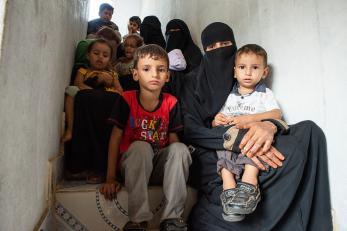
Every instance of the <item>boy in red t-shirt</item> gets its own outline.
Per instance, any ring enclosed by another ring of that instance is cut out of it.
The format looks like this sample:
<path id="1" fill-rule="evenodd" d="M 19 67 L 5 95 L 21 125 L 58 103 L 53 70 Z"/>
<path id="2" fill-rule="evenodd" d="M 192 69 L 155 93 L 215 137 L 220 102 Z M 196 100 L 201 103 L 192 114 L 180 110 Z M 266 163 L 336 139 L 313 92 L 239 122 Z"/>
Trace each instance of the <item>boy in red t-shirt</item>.
<path id="1" fill-rule="evenodd" d="M 121 186 L 116 180 L 117 167 L 125 179 L 125 186 L 129 194 L 128 206 L 129 222 L 125 225 L 124 230 L 146 230 L 147 223 L 154 216 L 149 207 L 147 184 L 162 184 L 165 197 L 167 201 L 161 219 L 160 230 L 187 230 L 186 223 L 181 219 L 187 194 L 186 183 L 188 176 L 191 159 L 188 148 L 178 140 L 177 132 L 183 129 L 179 105 L 176 98 L 172 95 L 160 92 L 162 88 L 169 79 L 169 73 L 168 68 L 169 62 L 167 54 L 161 47 L 152 44 L 141 47 L 136 51 L 134 58 L 134 65 L 133 78 L 139 82 L 140 90 L 124 92 L 122 96 L 115 105 L 114 110 L 109 121 L 114 125 L 110 139 L 107 176 L 106 182 L 101 186 L 100 191 L 107 199 L 114 199 Z"/>

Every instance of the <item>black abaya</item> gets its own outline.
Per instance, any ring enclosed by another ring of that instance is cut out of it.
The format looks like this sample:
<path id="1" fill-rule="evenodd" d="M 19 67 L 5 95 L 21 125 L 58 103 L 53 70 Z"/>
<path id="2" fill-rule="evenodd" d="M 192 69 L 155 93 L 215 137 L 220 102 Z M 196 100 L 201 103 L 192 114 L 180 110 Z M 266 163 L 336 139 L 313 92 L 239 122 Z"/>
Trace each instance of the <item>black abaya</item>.
<path id="1" fill-rule="evenodd" d="M 227 56 L 210 56 L 211 53 L 207 52 L 203 58 L 205 62 L 200 65 L 197 75 L 190 79 L 191 84 L 186 86 L 182 99 L 183 103 L 185 132 L 184 137 L 187 143 L 192 145 L 196 149 L 192 154 L 193 161 L 188 182 L 194 187 L 198 189 L 199 195 L 198 201 L 190 214 L 189 225 L 190 230 L 223 231 L 232 230 L 236 231 L 259 230 L 269 231 L 274 230 L 310 230 L 327 231 L 332 230 L 332 222 L 330 208 L 330 200 L 325 137 L 320 128 L 312 122 L 308 121 L 299 123 L 290 127 L 289 134 L 276 136 L 274 146 L 286 157 L 281 168 L 275 169 L 270 168 L 269 172 L 262 172 L 259 178 L 262 199 L 254 213 L 247 215 L 244 221 L 231 223 L 222 219 L 222 209 L 219 197 L 222 191 L 222 181 L 216 170 L 217 157 L 216 150 L 223 150 L 223 135 L 227 128 L 223 127 L 210 127 L 215 114 L 219 111 L 227 97 L 226 93 L 230 91 L 234 81 L 232 73 L 227 66 L 234 67 Z M 233 39 L 232 31 L 227 25 L 220 23 L 215 23 L 208 26 L 203 32 L 202 36 L 203 46 L 207 46 L 209 42 L 222 41 L 228 41 Z M 230 48 L 225 47 L 212 51 L 226 54 Z M 220 68 L 215 68 L 214 63 L 218 63 Z M 245 134 L 243 130 L 240 134 Z"/>
<path id="2" fill-rule="evenodd" d="M 108 148 L 109 138 L 112 130 L 112 126 L 106 122 L 112 110 L 113 106 L 120 94 L 98 90 L 90 89 L 92 90 L 82 90 L 76 95 L 74 103 L 74 121 L 72 139 L 70 144 L 70 148 L 65 155 L 65 161 L 67 170 L 72 173 L 76 173 L 84 171 L 91 171 L 97 173 L 105 174 L 107 169 Z"/>
<path id="3" fill-rule="evenodd" d="M 197 148 L 193 154 L 193 162 L 192 171 L 196 173 L 195 178 L 203 180 L 200 190 L 200 197 L 191 214 L 189 220 L 190 230 L 242 231 L 261 230 L 279 230 L 284 231 L 301 230 L 324 231 L 332 230 L 332 219 L 330 209 L 330 200 L 327 165 L 326 145 L 324 135 L 320 128 L 311 121 L 306 121 L 290 126 L 290 134 L 277 137 L 275 147 L 286 157 L 282 167 L 275 169 L 270 168 L 269 172 L 262 173 L 259 178 L 260 187 L 262 194 L 262 199 L 254 213 L 246 216 L 246 219 L 240 222 L 232 223 L 223 220 L 222 215 L 222 208 L 220 204 L 219 196 L 222 190 L 221 180 L 216 171 L 216 167 L 217 157 L 214 150 L 202 148 L 202 147 Z"/>

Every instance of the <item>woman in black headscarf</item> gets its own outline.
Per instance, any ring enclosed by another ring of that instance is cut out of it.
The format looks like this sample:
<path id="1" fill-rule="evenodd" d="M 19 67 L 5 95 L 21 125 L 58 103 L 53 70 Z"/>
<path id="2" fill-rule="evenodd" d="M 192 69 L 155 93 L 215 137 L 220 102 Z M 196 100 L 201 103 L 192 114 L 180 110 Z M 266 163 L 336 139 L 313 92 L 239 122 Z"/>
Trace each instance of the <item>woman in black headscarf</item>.
<path id="1" fill-rule="evenodd" d="M 185 131 L 184 135 L 187 144 L 191 144 L 193 162 L 191 169 L 189 183 L 199 190 L 199 198 L 190 215 L 189 222 L 189 230 L 206 230 L 210 231 L 243 230 L 332 230 L 332 224 L 330 210 L 330 200 L 325 137 L 320 128 L 311 121 L 306 121 L 290 126 L 289 130 L 279 121 L 273 120 L 253 123 L 238 129 L 234 127 L 211 127 L 211 122 L 224 103 L 234 83 L 233 72 L 233 57 L 236 51 L 236 45 L 231 28 L 223 23 L 212 23 L 202 31 L 202 44 L 206 52 L 196 75 L 192 77 L 186 87 L 182 98 L 184 113 Z M 262 193 L 262 200 L 255 211 L 240 222 L 231 223 L 223 220 L 220 196 L 222 189 L 221 179 L 216 171 L 217 154 L 215 150 L 232 150 L 239 153 L 241 148 L 249 156 L 254 156 L 274 167 L 260 175 L 259 182 Z M 282 164 L 276 156 L 280 151 L 286 157 Z M 271 147 L 272 143 L 276 148 Z"/>
<path id="2" fill-rule="evenodd" d="M 160 46 L 165 49 L 166 45 L 166 43 L 163 35 L 161 29 L 161 24 L 159 20 L 156 16 L 149 16 L 145 17 L 140 27 L 140 33 L 141 37 L 143 37 L 145 45 L 146 44 L 156 44 Z"/>
<path id="3" fill-rule="evenodd" d="M 196 45 L 193 41 L 188 27 L 185 22 L 179 19 L 174 19 L 169 21 L 166 27 L 166 32 L 165 32 L 167 44 L 166 46 L 166 50 L 168 53 L 173 50 L 177 49 L 181 50 L 186 61 L 187 66 L 184 72 L 187 73 L 194 69 L 195 67 L 199 66 L 202 56 L 200 49 Z"/>

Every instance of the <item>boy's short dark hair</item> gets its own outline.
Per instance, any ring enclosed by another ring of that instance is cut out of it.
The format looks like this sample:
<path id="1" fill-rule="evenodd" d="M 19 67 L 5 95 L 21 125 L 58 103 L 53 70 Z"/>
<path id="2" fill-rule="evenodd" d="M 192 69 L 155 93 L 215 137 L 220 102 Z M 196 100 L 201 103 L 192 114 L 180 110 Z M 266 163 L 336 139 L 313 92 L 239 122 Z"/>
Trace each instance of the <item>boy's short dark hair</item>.
<path id="1" fill-rule="evenodd" d="M 102 3 L 104 4 L 101 4 L 99 8 L 99 12 L 101 12 L 105 10 L 106 9 L 112 11 L 113 14 L 114 9 L 111 5 L 107 3 Z"/>
<path id="2" fill-rule="evenodd" d="M 247 44 L 238 49 L 236 53 L 235 60 L 235 62 L 237 58 L 243 54 L 253 53 L 254 54 L 263 58 L 264 64 L 266 67 L 267 65 L 267 53 L 264 48 L 256 44 Z"/>
<path id="3" fill-rule="evenodd" d="M 136 51 L 134 57 L 134 68 L 137 69 L 138 60 L 147 56 L 155 60 L 162 59 L 164 59 L 168 69 L 169 65 L 169 59 L 166 51 L 161 47 L 155 44 L 151 44 L 140 47 Z"/>
<path id="4" fill-rule="evenodd" d="M 88 47 L 87 52 L 90 53 L 93 47 L 96 43 L 100 43 L 105 44 L 110 48 L 110 60 L 113 54 L 113 49 L 110 43 L 106 40 L 102 38 L 97 38 L 99 39 L 96 39 L 90 43 Z"/>
<path id="5" fill-rule="evenodd" d="M 124 43 L 126 39 L 130 38 L 134 38 L 136 42 L 136 46 L 139 47 L 141 47 L 142 46 L 144 42 L 142 37 L 137 34 L 128 34 L 130 35 L 126 35 L 125 39 L 124 37 Z"/>
<path id="6" fill-rule="evenodd" d="M 137 16 L 134 16 L 130 17 L 129 21 L 134 22 L 140 27 L 141 23 L 141 19 Z"/>

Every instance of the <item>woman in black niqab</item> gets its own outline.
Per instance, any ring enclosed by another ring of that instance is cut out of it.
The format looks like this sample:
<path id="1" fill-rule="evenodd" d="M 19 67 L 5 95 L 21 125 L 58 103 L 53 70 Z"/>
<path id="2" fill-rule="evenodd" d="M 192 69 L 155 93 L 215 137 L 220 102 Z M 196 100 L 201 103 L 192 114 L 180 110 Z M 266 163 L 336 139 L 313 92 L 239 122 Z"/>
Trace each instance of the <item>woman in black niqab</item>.
<path id="1" fill-rule="evenodd" d="M 266 231 L 275 230 L 287 231 L 296 230 L 332 230 L 332 226 L 327 162 L 326 143 L 324 134 L 320 128 L 311 121 L 304 121 L 291 126 L 287 134 L 282 134 L 278 126 L 274 146 L 278 150 L 285 156 L 282 166 L 276 169 L 270 167 L 269 171 L 260 173 L 259 182 L 262 193 L 262 199 L 257 208 L 252 214 L 247 215 L 245 220 L 238 222 L 227 222 L 222 217 L 222 207 L 220 201 L 220 195 L 222 191 L 222 181 L 216 170 L 217 157 L 216 150 L 224 150 L 224 142 L 223 135 L 229 127 L 211 127 L 211 123 L 215 115 L 221 108 L 234 84 L 233 71 L 233 56 L 236 50 L 236 46 L 232 30 L 223 23 L 212 23 L 202 33 L 202 41 L 205 52 L 203 60 L 196 75 L 189 78 L 189 82 L 184 89 L 184 93 L 181 99 L 183 107 L 184 123 L 184 136 L 186 144 L 191 146 L 193 160 L 190 171 L 188 183 L 197 189 L 199 197 L 189 216 L 188 227 L 191 231 L 212 230 L 216 231 L 239 230 L 245 231 L 262 230 Z M 232 45 L 206 51 L 207 48 L 215 42 L 232 41 Z M 233 145 L 239 147 L 239 142 L 247 131 L 240 129 Z M 257 133 L 263 133 L 266 129 L 255 128 Z M 266 122 L 261 122 L 257 124 L 263 126 Z M 255 127 L 251 125 L 250 130 Z"/>
<path id="2" fill-rule="evenodd" d="M 206 27 L 203 31 L 201 37 L 202 42 L 205 53 L 198 71 L 196 80 L 197 84 L 194 93 L 195 96 L 203 106 L 206 111 L 206 115 L 202 115 L 208 123 L 212 121 L 215 115 L 220 110 L 229 94 L 235 81 L 234 74 L 234 56 L 237 50 L 237 47 L 232 29 L 226 24 L 219 22 L 215 22 Z M 208 51 L 206 50 L 208 46 L 217 42 L 226 42 L 231 41 L 231 45 Z"/>
<path id="3" fill-rule="evenodd" d="M 197 45 L 193 41 L 188 27 L 184 21 L 179 19 L 174 19 L 169 21 L 166 27 L 166 32 L 165 32 L 167 44 L 166 46 L 166 50 L 169 54 L 169 52 L 175 49 L 180 49 L 182 52 L 187 63 L 186 70 L 183 72 L 187 73 L 196 68 L 200 64 L 202 56 L 201 52 Z"/>
<path id="4" fill-rule="evenodd" d="M 140 27 L 140 33 L 141 37 L 143 37 L 145 45 L 146 44 L 156 44 L 160 46 L 165 49 L 166 45 L 166 44 L 161 28 L 161 24 L 159 20 L 156 16 L 148 16 L 143 19 L 143 21 Z"/>

